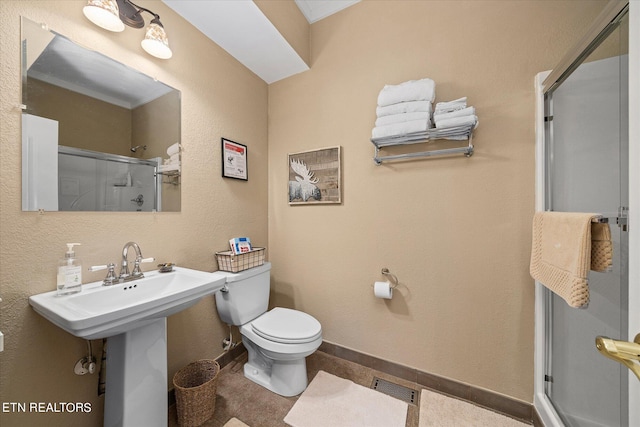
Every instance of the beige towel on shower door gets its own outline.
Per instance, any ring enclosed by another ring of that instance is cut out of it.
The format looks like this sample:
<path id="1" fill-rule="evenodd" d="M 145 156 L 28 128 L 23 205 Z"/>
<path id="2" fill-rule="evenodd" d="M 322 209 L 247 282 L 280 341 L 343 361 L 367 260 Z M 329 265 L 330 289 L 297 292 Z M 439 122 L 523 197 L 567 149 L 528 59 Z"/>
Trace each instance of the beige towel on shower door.
<path id="1" fill-rule="evenodd" d="M 534 217 L 533 224 L 533 235 L 530 273 L 532 277 L 563 298 L 572 307 L 583 307 L 589 303 L 589 292 L 587 276 L 591 266 L 591 252 L 592 246 L 591 237 L 591 219 L 598 214 L 584 213 L 554 212 L 537 212 Z"/>
<path id="2" fill-rule="evenodd" d="M 608 271 L 613 263 L 613 245 L 611 239 L 611 231 L 608 223 L 592 223 L 591 228 L 591 240 L 592 244 L 591 253 L 591 270 L 601 272 Z"/>

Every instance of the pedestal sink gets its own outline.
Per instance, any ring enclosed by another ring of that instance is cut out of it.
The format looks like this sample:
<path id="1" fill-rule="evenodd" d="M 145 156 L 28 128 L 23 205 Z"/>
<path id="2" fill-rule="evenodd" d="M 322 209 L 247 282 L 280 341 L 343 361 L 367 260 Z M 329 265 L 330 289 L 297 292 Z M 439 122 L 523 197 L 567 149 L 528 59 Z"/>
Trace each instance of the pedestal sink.
<path id="1" fill-rule="evenodd" d="M 110 286 L 102 286 L 102 281 L 83 285 L 81 293 L 58 297 L 54 291 L 31 296 L 28 301 L 35 311 L 59 327 L 80 338 L 91 339 L 107 338 L 107 367 L 104 422 L 105 427 L 167 426 L 167 372 L 166 317 L 194 305 L 204 296 L 212 294 L 224 287 L 225 275 L 216 272 L 210 273 L 175 266 L 174 271 L 166 273 L 147 272 L 142 279 Z"/>

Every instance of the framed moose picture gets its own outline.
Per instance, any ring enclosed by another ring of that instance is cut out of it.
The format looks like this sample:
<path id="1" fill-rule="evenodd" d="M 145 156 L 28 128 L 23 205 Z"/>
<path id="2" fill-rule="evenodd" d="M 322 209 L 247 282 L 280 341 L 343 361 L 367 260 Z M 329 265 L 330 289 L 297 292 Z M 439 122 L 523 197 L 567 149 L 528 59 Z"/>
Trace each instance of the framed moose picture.
<path id="1" fill-rule="evenodd" d="M 290 205 L 309 204 L 341 204 L 341 146 L 288 154 L 288 196 Z"/>

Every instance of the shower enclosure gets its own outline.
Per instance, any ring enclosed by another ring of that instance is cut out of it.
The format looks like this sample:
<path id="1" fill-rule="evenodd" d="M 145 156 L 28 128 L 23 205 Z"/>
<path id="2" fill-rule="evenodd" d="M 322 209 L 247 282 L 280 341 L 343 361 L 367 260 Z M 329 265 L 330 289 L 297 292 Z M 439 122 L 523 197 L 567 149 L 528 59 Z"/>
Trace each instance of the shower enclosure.
<path id="1" fill-rule="evenodd" d="M 156 173 L 162 159 L 147 160 L 96 152 L 69 147 L 59 146 L 58 151 L 58 174 L 59 178 L 58 199 L 59 211 L 144 211 L 149 212 L 159 210 L 161 193 L 162 176 Z"/>
<path id="2" fill-rule="evenodd" d="M 22 210 L 27 211 L 41 210 L 46 211 L 144 211 L 149 212 L 162 210 L 162 202 L 163 174 L 157 171 L 163 160 L 159 157 L 143 159 L 65 146 L 58 144 L 58 121 L 29 114 L 22 114 Z"/>
<path id="3" fill-rule="evenodd" d="M 640 275 L 637 221 L 639 182 L 638 131 L 630 116 L 638 118 L 638 42 L 629 37 L 637 32 L 639 5 L 632 5 L 632 10 L 623 2 L 610 2 L 576 51 L 570 52 L 556 70 L 537 77 L 539 96 L 538 116 L 537 189 L 537 210 L 599 213 L 608 219 L 614 245 L 614 261 L 611 271 L 589 273 L 590 303 L 587 309 L 572 309 L 565 301 L 540 284 L 536 284 L 536 331 L 535 408 L 546 425 L 587 426 L 640 426 L 640 382 L 627 367 L 601 355 L 595 345 L 596 336 L 603 336 L 623 341 L 633 341 L 640 328 Z"/>

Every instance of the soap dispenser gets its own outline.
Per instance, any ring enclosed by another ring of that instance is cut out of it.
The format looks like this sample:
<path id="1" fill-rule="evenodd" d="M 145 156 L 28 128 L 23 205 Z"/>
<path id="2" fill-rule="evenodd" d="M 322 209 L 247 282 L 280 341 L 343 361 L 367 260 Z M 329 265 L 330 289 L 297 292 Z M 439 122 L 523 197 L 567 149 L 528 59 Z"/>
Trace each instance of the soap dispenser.
<path id="1" fill-rule="evenodd" d="M 57 279 L 57 295 L 65 295 L 77 293 L 81 291 L 82 277 L 82 268 L 80 260 L 75 257 L 75 253 L 73 247 L 81 243 L 68 243 L 67 245 L 68 249 L 64 259 L 60 260 L 58 268 Z"/>

